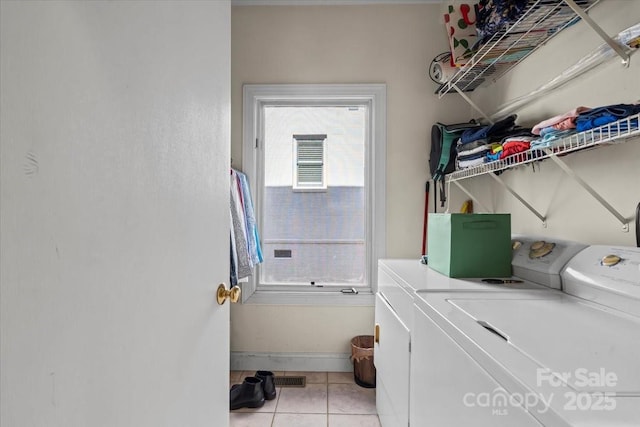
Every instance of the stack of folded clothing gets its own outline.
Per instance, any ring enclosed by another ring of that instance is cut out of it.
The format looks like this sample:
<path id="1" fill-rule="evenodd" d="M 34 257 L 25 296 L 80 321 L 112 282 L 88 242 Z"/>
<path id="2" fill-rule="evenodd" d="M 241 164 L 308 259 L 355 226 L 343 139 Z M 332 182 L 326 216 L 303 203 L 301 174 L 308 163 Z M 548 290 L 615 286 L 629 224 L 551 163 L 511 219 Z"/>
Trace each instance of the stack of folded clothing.
<path id="1" fill-rule="evenodd" d="M 511 115 L 493 124 L 466 130 L 462 133 L 456 145 L 457 155 L 456 166 L 457 170 L 465 169 L 500 160 L 505 160 L 508 164 L 517 163 L 545 156 L 549 148 L 556 147 L 562 139 L 576 133 L 598 128 L 594 133 L 606 134 L 633 131 L 640 128 L 639 120 L 637 116 L 640 112 L 640 103 L 636 104 L 616 104 L 594 108 L 579 106 L 563 114 L 544 120 L 537 124 L 531 129 L 516 126 L 515 122 L 517 115 Z"/>
<path id="2" fill-rule="evenodd" d="M 489 163 L 490 162 L 499 160 L 503 149 L 502 144 L 491 144 L 491 149 L 486 155 L 486 162 Z"/>
<path id="3" fill-rule="evenodd" d="M 516 126 L 515 122 L 517 115 L 511 115 L 493 124 L 485 126 L 481 128 L 468 130 L 463 133 L 457 144 L 457 166 L 458 170 L 480 165 L 489 162 L 498 160 L 521 151 L 527 151 L 529 143 L 532 137 L 529 129 Z M 503 143 L 507 143 L 506 152 Z"/>
<path id="4" fill-rule="evenodd" d="M 483 138 L 469 143 L 465 145 L 458 143 L 457 150 L 458 151 L 457 158 L 457 169 L 464 169 L 485 163 L 485 154 L 491 149 L 491 145 L 488 140 Z"/>
<path id="5" fill-rule="evenodd" d="M 563 114 L 552 117 L 542 121 L 534 126 L 531 132 L 535 135 L 541 135 L 541 130 L 551 128 L 560 131 L 574 129 L 576 128 L 576 120 L 579 115 L 592 110 L 588 107 L 580 106 Z"/>
<path id="6" fill-rule="evenodd" d="M 577 131 L 584 131 L 588 130 L 609 124 L 636 114 L 640 113 L 640 104 L 615 104 L 613 105 L 603 106 L 579 114 L 576 120 L 576 127 Z M 618 131 L 622 132 L 638 128 L 638 119 L 632 119 L 618 123 L 610 126 L 604 130 Z"/>
<path id="7" fill-rule="evenodd" d="M 534 138 L 529 129 L 517 127 L 509 131 L 509 135 L 505 136 L 499 143 L 493 143 L 490 151 L 485 155 L 487 163 L 499 160 L 504 160 L 506 159 L 509 164 L 527 160 L 529 155 L 530 143 Z"/>
<path id="8" fill-rule="evenodd" d="M 486 155 L 492 148 L 491 144 L 495 142 L 496 138 L 501 138 L 504 133 L 510 131 L 515 125 L 516 115 L 511 115 L 493 124 L 474 129 L 470 129 L 463 132 L 457 144 L 457 169 L 464 169 L 475 166 L 481 165 L 487 161 Z"/>
<path id="9" fill-rule="evenodd" d="M 575 129 L 563 130 L 555 130 L 551 128 L 544 128 L 541 134 L 541 137 L 531 141 L 531 149 L 539 149 L 553 147 L 555 143 L 559 141 L 563 138 L 576 133 Z"/>
<path id="10" fill-rule="evenodd" d="M 622 132 L 638 129 L 638 121 L 636 117 L 629 120 L 621 120 L 631 116 L 640 113 L 640 104 L 615 104 L 593 108 L 581 106 L 560 115 L 545 120 L 533 126 L 532 133 L 541 137 L 531 141 L 531 149 L 539 149 L 552 147 L 563 138 L 575 133 L 590 130 L 602 126 L 609 125 L 598 131 L 599 133 Z"/>
<path id="11" fill-rule="evenodd" d="M 552 117 L 548 119 L 544 120 L 537 124 L 532 129 L 532 133 L 541 137 L 531 141 L 531 149 L 538 149 L 551 147 L 559 140 L 576 132 L 576 125 L 579 115 L 591 111 L 591 107 L 579 106 L 563 114 Z"/>
<path id="12" fill-rule="evenodd" d="M 527 152 L 529 151 L 531 142 L 534 138 L 532 135 L 519 135 L 517 136 L 509 137 L 504 139 L 501 145 L 502 149 L 500 153 L 500 159 L 508 158 L 508 161 L 514 163 L 527 160 Z"/>

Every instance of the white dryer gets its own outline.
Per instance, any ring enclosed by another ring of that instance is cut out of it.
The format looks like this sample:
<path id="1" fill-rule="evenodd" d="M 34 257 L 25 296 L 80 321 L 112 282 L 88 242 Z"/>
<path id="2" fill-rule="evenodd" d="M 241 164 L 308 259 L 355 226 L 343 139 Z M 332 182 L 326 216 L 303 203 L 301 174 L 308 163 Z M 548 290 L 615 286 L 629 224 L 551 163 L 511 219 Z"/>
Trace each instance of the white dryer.
<path id="1" fill-rule="evenodd" d="M 415 301 L 410 412 L 411 426 L 455 426 L 462 425 L 485 426 L 639 426 L 640 419 L 640 249 L 604 246 L 591 246 L 578 253 L 564 268 L 561 275 L 565 292 L 528 290 L 504 292 L 418 292 Z"/>

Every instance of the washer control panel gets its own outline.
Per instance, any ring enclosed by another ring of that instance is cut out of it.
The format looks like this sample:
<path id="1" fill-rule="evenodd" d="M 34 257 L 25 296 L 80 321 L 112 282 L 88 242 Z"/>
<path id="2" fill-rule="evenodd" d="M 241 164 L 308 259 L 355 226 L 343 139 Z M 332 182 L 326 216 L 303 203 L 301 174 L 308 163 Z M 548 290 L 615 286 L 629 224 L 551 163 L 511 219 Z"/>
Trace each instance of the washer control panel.
<path id="1" fill-rule="evenodd" d="M 561 289 L 561 282 L 560 273 L 562 269 L 570 259 L 583 249 L 588 245 L 570 241 L 552 240 L 538 237 L 519 235 L 513 235 L 512 240 L 513 255 L 512 262 L 512 267 L 514 276 L 550 287 L 557 289 Z"/>
<path id="2" fill-rule="evenodd" d="M 529 254 L 529 258 L 534 259 L 541 258 L 545 256 L 550 254 L 553 250 L 555 246 L 555 243 L 543 241 L 537 241 L 532 243 L 530 247 Z"/>
<path id="3" fill-rule="evenodd" d="M 610 254 L 605 256 L 604 256 L 601 261 L 602 266 L 607 266 L 609 267 L 617 265 L 622 259 L 618 255 Z"/>

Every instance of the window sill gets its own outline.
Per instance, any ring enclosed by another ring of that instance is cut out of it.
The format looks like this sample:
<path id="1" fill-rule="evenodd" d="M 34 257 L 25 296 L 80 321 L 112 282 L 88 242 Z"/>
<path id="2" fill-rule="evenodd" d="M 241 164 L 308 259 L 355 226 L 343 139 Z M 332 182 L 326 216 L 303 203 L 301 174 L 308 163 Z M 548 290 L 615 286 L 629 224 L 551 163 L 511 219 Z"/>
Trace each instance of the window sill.
<path id="1" fill-rule="evenodd" d="M 369 291 L 361 291 L 357 294 L 343 294 L 339 292 L 319 292 L 273 291 L 262 291 L 258 290 L 243 304 L 254 305 L 298 305 L 321 306 L 368 306 L 373 307 L 375 300 L 374 294 Z"/>

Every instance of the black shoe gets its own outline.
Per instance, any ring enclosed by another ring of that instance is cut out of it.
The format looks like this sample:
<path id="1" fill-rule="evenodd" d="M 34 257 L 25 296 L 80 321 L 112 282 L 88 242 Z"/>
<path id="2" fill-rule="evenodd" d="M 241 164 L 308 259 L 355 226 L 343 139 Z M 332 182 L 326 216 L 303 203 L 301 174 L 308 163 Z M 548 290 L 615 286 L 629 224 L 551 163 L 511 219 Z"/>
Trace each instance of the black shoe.
<path id="1" fill-rule="evenodd" d="M 255 377 L 246 377 L 243 383 L 232 387 L 230 391 L 230 409 L 233 410 L 246 407 L 249 408 L 258 408 L 264 406 L 265 400 L 262 383 L 264 382 L 260 379 Z"/>
<path id="2" fill-rule="evenodd" d="M 276 389 L 274 380 L 274 376 L 273 372 L 269 371 L 260 371 L 260 370 L 256 372 L 255 377 L 261 379 L 263 383 L 263 388 L 264 396 L 266 400 L 271 400 L 275 399 L 276 395 Z"/>

